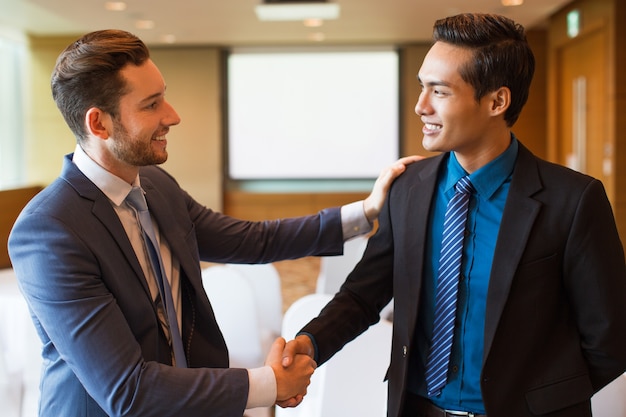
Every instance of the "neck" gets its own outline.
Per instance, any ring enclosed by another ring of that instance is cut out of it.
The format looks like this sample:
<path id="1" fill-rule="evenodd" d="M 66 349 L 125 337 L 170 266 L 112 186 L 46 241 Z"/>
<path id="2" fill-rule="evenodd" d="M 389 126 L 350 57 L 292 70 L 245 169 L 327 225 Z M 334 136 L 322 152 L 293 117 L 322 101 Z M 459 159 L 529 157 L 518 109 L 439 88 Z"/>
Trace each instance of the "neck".
<path id="1" fill-rule="evenodd" d="M 115 158 L 109 153 L 100 151 L 91 147 L 86 147 L 82 145 L 81 146 L 85 152 L 90 158 L 104 169 L 125 181 L 131 185 L 134 183 L 139 171 L 139 167 L 127 164 Z"/>
<path id="2" fill-rule="evenodd" d="M 455 150 L 455 155 L 460 165 L 469 173 L 471 173 L 481 168 L 502 154 L 509 146 L 511 142 L 511 132 L 507 129 L 504 133 L 497 136 L 497 139 L 492 139 L 483 143 L 480 147 L 468 151 L 466 150 Z"/>

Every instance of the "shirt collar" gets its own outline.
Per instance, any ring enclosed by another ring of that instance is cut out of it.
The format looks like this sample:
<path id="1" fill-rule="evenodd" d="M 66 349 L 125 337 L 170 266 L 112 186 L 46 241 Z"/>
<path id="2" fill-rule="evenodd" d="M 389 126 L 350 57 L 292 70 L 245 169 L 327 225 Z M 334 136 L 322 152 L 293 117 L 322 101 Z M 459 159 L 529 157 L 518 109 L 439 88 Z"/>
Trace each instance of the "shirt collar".
<path id="1" fill-rule="evenodd" d="M 140 186 L 139 176 L 136 177 L 132 185 L 111 173 L 105 169 L 88 156 L 82 148 L 77 143 L 73 156 L 73 162 L 83 174 L 99 188 L 115 205 L 120 206 L 124 201 L 133 186 Z"/>
<path id="2" fill-rule="evenodd" d="M 511 134 L 511 142 L 508 148 L 501 154 L 493 160 L 470 175 L 470 179 L 475 189 L 483 198 L 487 199 L 491 198 L 496 191 L 510 176 L 513 170 L 518 151 L 519 144 L 515 135 Z M 448 160 L 447 169 L 447 176 L 445 186 L 446 191 L 452 188 L 458 181 L 461 178 L 468 175 L 459 163 L 454 152 L 451 152 Z"/>

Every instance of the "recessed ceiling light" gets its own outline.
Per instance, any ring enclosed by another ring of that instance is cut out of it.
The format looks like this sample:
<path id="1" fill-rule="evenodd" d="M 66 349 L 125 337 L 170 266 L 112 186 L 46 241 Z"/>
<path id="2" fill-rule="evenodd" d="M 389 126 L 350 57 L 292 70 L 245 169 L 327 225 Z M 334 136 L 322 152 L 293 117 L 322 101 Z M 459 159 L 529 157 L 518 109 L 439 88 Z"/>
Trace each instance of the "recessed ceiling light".
<path id="1" fill-rule="evenodd" d="M 501 0 L 501 4 L 504 6 L 518 6 L 523 4 L 524 0 Z"/>
<path id="2" fill-rule="evenodd" d="M 105 9 L 111 11 L 122 11 L 126 10 L 127 6 L 128 5 L 124 2 L 120 1 L 111 1 L 105 3 Z"/>
<path id="3" fill-rule="evenodd" d="M 283 21 L 313 19 L 312 18 L 327 20 L 335 19 L 339 18 L 340 8 L 338 4 L 330 3 L 290 3 L 288 4 L 267 4 L 257 5 L 255 9 L 258 19 L 264 21 Z"/>
<path id="4" fill-rule="evenodd" d="M 172 44 L 176 42 L 176 36 L 172 34 L 166 34 L 161 36 L 161 40 L 165 43 Z"/>
<path id="5" fill-rule="evenodd" d="M 151 20 L 137 20 L 135 23 L 135 27 L 139 29 L 153 29 L 155 26 L 155 22 Z"/>
<path id="6" fill-rule="evenodd" d="M 305 19 L 303 22 L 304 26 L 309 27 L 319 27 L 323 25 L 324 21 L 322 19 L 308 18 L 310 19 Z"/>

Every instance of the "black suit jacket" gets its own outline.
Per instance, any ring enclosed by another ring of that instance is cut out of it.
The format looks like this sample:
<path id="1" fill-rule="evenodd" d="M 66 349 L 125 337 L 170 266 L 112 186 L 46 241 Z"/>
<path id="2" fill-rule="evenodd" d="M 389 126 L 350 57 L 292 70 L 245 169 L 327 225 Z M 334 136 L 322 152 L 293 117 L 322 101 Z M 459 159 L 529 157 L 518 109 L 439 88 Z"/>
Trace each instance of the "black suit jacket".
<path id="1" fill-rule="evenodd" d="M 91 417 L 112 415 L 163 416 L 242 416 L 247 400 L 248 375 L 245 369 L 228 369 L 228 352 L 201 281 L 200 261 L 231 263 L 263 263 L 304 256 L 342 253 L 343 243 L 340 208 L 333 208 L 308 217 L 261 222 L 241 221 L 210 210 L 195 201 L 164 171 L 157 167 L 141 168 L 140 176 L 149 208 L 173 254 L 179 261 L 182 296 L 182 336 L 190 369 L 170 368 L 171 356 L 143 272 L 120 220 L 107 197 L 71 163 L 71 155 L 65 158 L 62 175 L 33 199 L 21 213 L 10 235 L 9 250 L 18 281 L 27 301 L 43 345 L 44 366 L 42 373 L 40 415 L 59 417 Z"/>
<path id="2" fill-rule="evenodd" d="M 590 416 L 590 396 L 626 370 L 626 269 L 623 250 L 610 206 L 601 183 L 593 178 L 538 159 L 520 144 L 519 150 L 497 240 L 486 302 L 485 347 L 481 377 L 481 387 L 487 413 L 491 417 L 532 416 Z M 314 336 L 318 349 L 319 361 L 324 362 L 345 344 L 378 320 L 380 309 L 394 298 L 394 325 L 391 360 L 388 372 L 389 386 L 388 417 L 400 416 L 405 394 L 409 360 L 422 285 L 429 214 L 440 166 L 445 159 L 440 155 L 410 165 L 405 173 L 395 181 L 379 219 L 379 230 L 371 239 L 361 261 L 349 276 L 339 292 L 318 317 L 302 329 Z"/>

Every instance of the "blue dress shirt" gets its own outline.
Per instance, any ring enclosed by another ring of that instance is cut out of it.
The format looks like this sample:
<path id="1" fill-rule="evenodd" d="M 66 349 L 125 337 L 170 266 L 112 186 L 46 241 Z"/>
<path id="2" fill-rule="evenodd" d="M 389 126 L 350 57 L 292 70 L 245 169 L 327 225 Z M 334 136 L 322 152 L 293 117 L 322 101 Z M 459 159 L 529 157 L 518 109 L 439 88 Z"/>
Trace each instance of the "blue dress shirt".
<path id="1" fill-rule="evenodd" d="M 485 309 L 492 262 L 499 229 L 518 149 L 517 139 L 513 135 L 511 145 L 498 157 L 469 176 L 476 191 L 471 196 L 467 222 L 457 306 L 457 316 L 447 384 L 438 396 L 430 399 L 438 406 L 447 409 L 485 413 L 480 386 L 480 375 L 483 360 Z M 432 334 L 437 274 L 444 217 L 447 205 L 454 193 L 454 186 L 458 180 L 467 174 L 452 152 L 440 173 L 430 216 L 429 244 L 426 248 L 424 278 L 412 353 L 408 386 L 411 392 L 426 398 L 425 367 Z"/>

